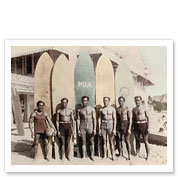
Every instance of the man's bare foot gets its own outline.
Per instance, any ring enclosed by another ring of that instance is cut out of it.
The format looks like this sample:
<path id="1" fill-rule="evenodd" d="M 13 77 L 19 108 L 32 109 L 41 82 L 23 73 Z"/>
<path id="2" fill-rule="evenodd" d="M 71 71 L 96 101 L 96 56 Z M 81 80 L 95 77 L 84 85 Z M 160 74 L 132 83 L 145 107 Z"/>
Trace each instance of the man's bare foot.
<path id="1" fill-rule="evenodd" d="M 149 160 L 149 155 L 147 155 L 147 157 L 145 159 L 146 161 Z"/>
<path id="2" fill-rule="evenodd" d="M 70 158 L 68 157 L 65 158 L 69 161 L 70 161 Z"/>
<path id="3" fill-rule="evenodd" d="M 112 156 L 111 160 L 114 161 L 114 158 Z"/>
<path id="4" fill-rule="evenodd" d="M 122 152 L 118 154 L 120 155 L 119 156 L 123 157 L 123 152 Z"/>
<path id="5" fill-rule="evenodd" d="M 90 158 L 89 156 L 90 160 L 94 161 L 94 159 L 91 155 Z"/>
<path id="6" fill-rule="evenodd" d="M 49 161 L 49 159 L 47 157 L 43 158 L 47 161 Z"/>

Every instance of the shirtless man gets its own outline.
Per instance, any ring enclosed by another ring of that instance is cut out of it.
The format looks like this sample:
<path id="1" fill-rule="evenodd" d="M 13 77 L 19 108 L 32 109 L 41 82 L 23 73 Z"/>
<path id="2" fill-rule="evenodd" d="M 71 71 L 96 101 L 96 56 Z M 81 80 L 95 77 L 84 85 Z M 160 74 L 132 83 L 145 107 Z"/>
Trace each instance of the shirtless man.
<path id="1" fill-rule="evenodd" d="M 89 157 L 93 162 L 94 158 L 94 136 L 96 132 L 96 116 L 95 109 L 90 106 L 88 106 L 89 97 L 85 96 L 83 96 L 82 99 L 82 103 L 83 107 L 80 109 L 78 109 L 78 128 L 79 136 L 81 136 L 82 140 L 82 148 L 83 158 L 86 154 L 86 149 L 87 151 L 86 142 L 86 137 L 88 136 L 90 143 L 89 141 L 90 147 L 90 157 Z"/>
<path id="2" fill-rule="evenodd" d="M 107 157 L 106 156 L 107 144 L 106 145 L 107 134 L 109 137 L 110 150 L 112 158 L 110 159 L 114 160 L 114 146 L 113 142 L 114 136 L 116 132 L 116 113 L 115 108 L 109 105 L 110 99 L 109 97 L 104 97 L 103 99 L 104 107 L 102 107 L 99 111 L 99 135 L 101 135 L 103 139 L 103 143 L 104 154 L 103 158 Z"/>
<path id="3" fill-rule="evenodd" d="M 68 100 L 67 98 L 62 98 L 61 101 L 61 109 L 58 109 L 57 111 L 56 124 L 58 135 L 61 139 L 62 143 L 62 147 L 61 158 L 63 161 L 63 157 L 65 153 L 65 147 L 67 147 L 67 154 L 65 155 L 68 161 L 70 161 L 70 146 L 71 138 L 74 132 L 73 130 L 74 128 L 74 120 L 73 113 L 72 109 L 67 108 Z"/>
<path id="4" fill-rule="evenodd" d="M 128 156 L 127 160 L 130 160 L 131 149 L 130 142 L 130 138 L 132 122 L 131 113 L 129 109 L 124 105 L 125 101 L 125 98 L 122 96 L 121 95 L 118 99 L 119 105 L 121 105 L 117 108 L 116 113 L 117 121 L 116 125 L 116 129 L 119 140 L 119 145 L 118 149 L 119 151 L 119 155 L 123 156 L 122 145 L 122 139 L 124 135 L 125 144 L 126 142 L 126 147 L 128 152 Z"/>
<path id="5" fill-rule="evenodd" d="M 29 122 L 29 126 L 31 133 L 31 137 L 34 138 L 34 150 L 35 148 L 34 160 L 36 160 L 37 153 L 39 141 L 41 137 L 42 140 L 44 145 L 44 159 L 48 161 L 49 161 L 48 157 L 48 137 L 45 133 L 48 127 L 47 126 L 46 121 L 48 121 L 49 126 L 54 130 L 53 134 L 55 137 L 56 131 L 56 130 L 47 113 L 43 111 L 45 104 L 43 101 L 38 101 L 37 104 L 37 110 L 36 110 L 30 115 Z M 32 124 L 34 121 L 34 134 L 32 128 Z"/>
<path id="6" fill-rule="evenodd" d="M 148 113 L 145 108 L 141 103 L 142 103 L 142 98 L 141 96 L 137 96 L 133 99 L 135 100 L 136 107 L 134 107 L 132 111 L 133 115 L 133 130 L 136 140 L 136 153 L 139 157 L 140 155 L 140 136 L 142 135 L 145 146 L 146 152 L 147 153 L 146 160 L 148 160 L 149 156 L 149 145 L 148 141 L 149 125 L 149 120 Z"/>

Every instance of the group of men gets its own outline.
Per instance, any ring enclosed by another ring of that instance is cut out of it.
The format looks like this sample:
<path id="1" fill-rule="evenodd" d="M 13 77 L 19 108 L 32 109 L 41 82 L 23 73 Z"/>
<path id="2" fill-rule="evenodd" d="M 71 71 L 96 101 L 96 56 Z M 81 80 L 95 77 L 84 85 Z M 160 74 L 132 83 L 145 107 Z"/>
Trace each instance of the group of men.
<path id="1" fill-rule="evenodd" d="M 86 156 L 90 158 L 93 162 L 94 158 L 94 136 L 97 134 L 99 144 L 103 147 L 98 147 L 98 151 L 103 148 L 102 158 L 107 157 L 107 138 L 109 141 L 109 145 L 110 149 L 111 159 L 114 160 L 115 156 L 115 150 L 118 149 L 120 156 L 123 156 L 123 148 L 122 144 L 123 136 L 125 141 L 128 154 L 127 160 L 130 160 L 131 153 L 130 136 L 132 133 L 135 135 L 136 145 L 136 155 L 140 156 L 140 150 L 141 136 L 145 145 L 146 153 L 146 161 L 149 157 L 149 145 L 148 141 L 149 125 L 149 119 L 148 112 L 142 104 L 142 97 L 137 95 L 134 99 L 136 106 L 131 111 L 125 104 L 125 99 L 122 95 L 118 99 L 119 107 L 115 109 L 115 108 L 110 105 L 110 97 L 103 97 L 103 102 L 104 106 L 97 111 L 97 116 L 94 108 L 88 105 L 89 100 L 89 96 L 83 96 L 81 100 L 82 104 L 81 108 L 77 110 L 76 118 L 77 130 L 77 136 L 81 137 L 82 142 L 81 144 L 82 154 L 82 158 Z M 45 104 L 43 101 L 37 101 L 37 109 L 31 115 L 29 121 L 29 125 L 32 135 L 34 138 L 34 144 L 35 152 L 34 159 L 36 159 L 37 152 L 40 136 L 43 140 L 44 144 L 44 151 L 45 159 L 48 160 L 48 137 L 51 136 L 58 136 L 61 140 L 61 159 L 63 159 L 65 153 L 66 158 L 70 161 L 70 143 L 71 139 L 74 134 L 75 126 L 74 127 L 75 118 L 74 111 L 66 106 L 69 100 L 66 97 L 61 100 L 61 107 L 56 112 L 56 121 L 52 123 L 47 113 L 43 111 Z M 49 126 L 53 129 L 53 133 L 50 135 L 48 135 L 47 131 Z M 89 145 L 89 155 L 87 154 L 87 143 Z M 32 124 L 34 121 L 34 135 L 33 133 Z M 118 141 L 114 141 L 115 137 Z M 115 142 L 118 142 L 116 146 Z"/>

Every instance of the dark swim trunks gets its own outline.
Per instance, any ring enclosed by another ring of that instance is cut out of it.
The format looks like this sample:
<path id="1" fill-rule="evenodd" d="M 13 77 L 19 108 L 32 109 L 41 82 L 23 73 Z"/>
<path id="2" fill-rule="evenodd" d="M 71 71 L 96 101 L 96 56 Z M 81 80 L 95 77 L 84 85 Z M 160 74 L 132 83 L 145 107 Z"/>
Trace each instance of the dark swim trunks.
<path id="1" fill-rule="evenodd" d="M 122 120 L 124 121 L 119 121 L 119 122 L 116 126 L 116 131 L 119 133 L 126 134 L 128 130 L 128 120 Z"/>
<path id="2" fill-rule="evenodd" d="M 138 134 L 148 135 L 146 134 L 148 134 L 148 130 L 147 132 L 148 128 L 147 123 L 135 123 L 134 126 L 134 132 Z"/>
<path id="3" fill-rule="evenodd" d="M 71 123 L 67 122 L 68 123 L 59 123 L 59 130 L 62 136 L 68 135 L 69 137 L 72 133 L 72 128 Z"/>

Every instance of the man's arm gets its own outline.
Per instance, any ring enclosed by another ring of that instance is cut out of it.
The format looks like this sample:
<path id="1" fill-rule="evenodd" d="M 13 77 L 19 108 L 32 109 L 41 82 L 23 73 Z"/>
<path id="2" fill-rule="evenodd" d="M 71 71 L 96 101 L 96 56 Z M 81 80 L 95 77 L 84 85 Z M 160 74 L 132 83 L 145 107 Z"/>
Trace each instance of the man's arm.
<path id="1" fill-rule="evenodd" d="M 29 126 L 31 133 L 31 137 L 33 138 L 34 137 L 34 133 L 33 130 L 32 125 L 34 121 L 34 115 L 35 117 L 34 113 L 35 115 L 34 111 L 30 116 L 29 121 Z"/>
<path id="2" fill-rule="evenodd" d="M 147 110 L 145 110 L 145 116 L 147 120 L 148 132 L 149 130 L 149 114 Z"/>
<path id="3" fill-rule="evenodd" d="M 113 119 L 113 132 L 115 135 L 116 131 L 116 111 L 114 107 L 113 109 L 112 115 Z"/>
<path id="4" fill-rule="evenodd" d="M 98 129 L 99 133 L 98 131 L 99 135 L 101 135 L 101 121 L 102 117 L 101 113 L 102 115 L 101 111 L 103 110 L 99 109 L 98 122 Z"/>
<path id="5" fill-rule="evenodd" d="M 129 109 L 127 112 L 127 113 L 129 124 L 128 133 L 132 134 L 131 133 L 132 123 L 132 113 Z"/>
<path id="6" fill-rule="evenodd" d="M 132 119 L 131 131 L 132 131 L 134 127 L 134 122 L 135 118 L 134 115 L 135 117 L 134 112 L 134 107 L 132 110 L 132 114 L 131 121 Z"/>
<path id="7" fill-rule="evenodd" d="M 46 118 L 51 128 L 53 128 L 56 133 L 56 129 L 54 125 L 50 119 L 47 113 L 45 113 Z"/>
<path id="8" fill-rule="evenodd" d="M 80 110 L 79 108 L 77 111 L 77 118 L 76 116 L 77 122 L 77 128 L 78 134 L 80 137 L 80 129 L 79 131 L 80 123 L 80 112 L 79 114 Z"/>
<path id="9" fill-rule="evenodd" d="M 92 111 L 93 125 L 93 132 L 95 135 L 96 131 L 96 113 L 94 107 Z"/>
<path id="10" fill-rule="evenodd" d="M 74 117 L 73 110 L 71 110 L 70 117 L 72 129 L 72 133 L 74 134 Z"/>
<path id="11" fill-rule="evenodd" d="M 58 136 L 60 136 L 59 125 L 59 112 L 57 110 L 56 115 L 56 125 Z"/>

